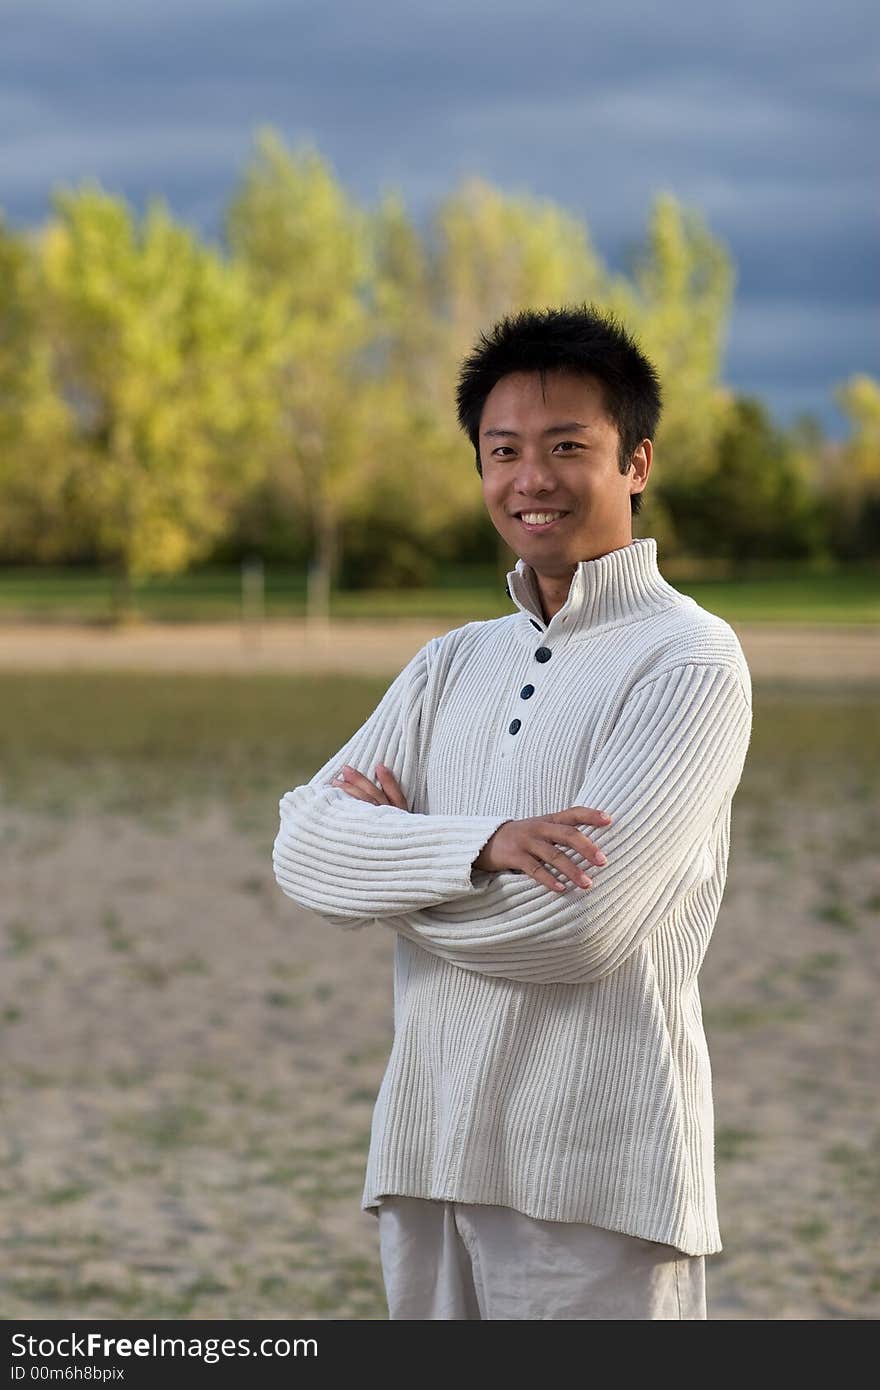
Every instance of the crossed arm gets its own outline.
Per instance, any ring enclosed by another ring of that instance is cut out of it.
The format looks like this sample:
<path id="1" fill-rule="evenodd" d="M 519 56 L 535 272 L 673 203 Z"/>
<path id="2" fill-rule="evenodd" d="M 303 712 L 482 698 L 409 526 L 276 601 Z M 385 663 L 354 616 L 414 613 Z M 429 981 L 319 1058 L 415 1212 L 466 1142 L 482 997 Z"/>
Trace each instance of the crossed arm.
<path id="1" fill-rule="evenodd" d="M 367 721 L 308 782 L 285 793 L 279 804 L 280 822 L 272 853 L 276 881 L 286 895 L 342 928 L 359 928 L 377 919 L 463 897 L 475 897 L 491 882 L 492 874 L 472 869 L 475 857 L 506 816 L 422 815 L 391 804 L 374 805 L 355 800 L 331 781 L 345 763 L 371 769 L 382 759 L 402 786 L 415 788 L 420 780 L 421 754 L 420 719 L 431 670 L 441 638 L 434 638 L 419 651 L 395 679 Z"/>
<path id="2" fill-rule="evenodd" d="M 473 867 L 481 849 L 507 817 L 420 816 L 392 803 L 372 804 L 356 799 L 334 781 L 346 761 L 355 769 L 373 769 L 381 758 L 401 787 L 409 786 L 417 765 L 417 712 L 426 674 L 421 651 L 396 681 L 367 724 L 309 784 L 281 798 L 282 824 L 273 852 L 277 880 L 285 893 L 342 927 L 361 926 L 375 918 L 458 967 L 525 982 L 592 983 L 615 970 L 677 905 L 715 870 L 706 851 L 739 783 L 751 734 L 751 709 L 737 671 L 725 664 L 684 662 L 634 687 L 610 735 L 585 774 L 573 804 L 610 811 L 614 824 L 589 828 L 591 837 L 607 856 L 607 865 L 591 869 L 593 888 L 556 893 L 518 872 L 487 872 Z"/>

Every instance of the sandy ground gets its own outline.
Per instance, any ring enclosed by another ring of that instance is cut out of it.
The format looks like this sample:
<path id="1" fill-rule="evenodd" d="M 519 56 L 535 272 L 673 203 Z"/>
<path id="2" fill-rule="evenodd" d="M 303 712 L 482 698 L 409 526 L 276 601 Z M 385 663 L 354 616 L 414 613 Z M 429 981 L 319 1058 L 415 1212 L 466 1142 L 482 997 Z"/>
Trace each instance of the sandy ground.
<path id="1" fill-rule="evenodd" d="M 363 623 L 338 621 L 328 625 L 289 621 L 270 621 L 249 627 L 239 623 L 193 624 L 145 624 L 117 631 L 95 627 L 54 624 L 10 624 L 0 627 L 0 668 L 58 669 L 79 667 L 209 671 L 261 670 L 324 671 L 393 674 L 430 638 L 454 625 L 442 622 Z M 815 626 L 734 625 L 755 679 L 788 679 L 858 683 L 880 679 L 880 628 L 853 625 Z"/>
<path id="2" fill-rule="evenodd" d="M 5 1249 L 0 1294 L 1 1317 L 385 1318 L 375 1217 L 359 1211 L 371 1111 L 391 1042 L 391 931 L 380 927 L 344 933 L 294 905 L 275 885 L 269 864 L 274 812 L 249 825 L 221 805 L 132 818 L 96 812 L 0 810 L 6 889 L 2 905 L 3 990 L 0 1011 L 3 1050 L 0 1221 Z M 719 1200 L 724 1252 L 708 1259 L 710 1317 L 717 1319 L 860 1319 L 880 1316 L 877 1201 L 880 1143 L 876 1088 L 880 874 L 865 804 L 798 806 L 770 796 L 736 808 L 728 888 L 701 981 L 715 1085 Z"/>

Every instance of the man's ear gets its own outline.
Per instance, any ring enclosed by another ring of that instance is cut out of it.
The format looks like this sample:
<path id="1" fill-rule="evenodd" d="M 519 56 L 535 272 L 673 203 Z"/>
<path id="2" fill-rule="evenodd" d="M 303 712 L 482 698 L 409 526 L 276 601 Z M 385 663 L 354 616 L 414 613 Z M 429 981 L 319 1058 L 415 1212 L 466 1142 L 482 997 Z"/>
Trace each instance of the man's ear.
<path id="1" fill-rule="evenodd" d="M 643 491 L 648 479 L 653 457 L 653 447 L 650 439 L 643 439 L 632 454 L 630 473 L 633 482 L 638 482 L 639 486 L 631 487 L 631 492 L 638 492 Z"/>

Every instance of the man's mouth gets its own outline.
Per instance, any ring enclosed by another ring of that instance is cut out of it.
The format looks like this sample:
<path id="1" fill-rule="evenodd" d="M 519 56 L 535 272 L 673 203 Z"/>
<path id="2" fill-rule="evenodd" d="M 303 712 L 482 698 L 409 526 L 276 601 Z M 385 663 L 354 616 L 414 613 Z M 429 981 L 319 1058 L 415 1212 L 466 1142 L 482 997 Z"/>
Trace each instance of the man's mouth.
<path id="1" fill-rule="evenodd" d="M 544 512 L 521 512 L 516 514 L 516 518 L 528 533 L 542 533 L 548 531 L 567 516 L 569 512 L 551 511 Z"/>

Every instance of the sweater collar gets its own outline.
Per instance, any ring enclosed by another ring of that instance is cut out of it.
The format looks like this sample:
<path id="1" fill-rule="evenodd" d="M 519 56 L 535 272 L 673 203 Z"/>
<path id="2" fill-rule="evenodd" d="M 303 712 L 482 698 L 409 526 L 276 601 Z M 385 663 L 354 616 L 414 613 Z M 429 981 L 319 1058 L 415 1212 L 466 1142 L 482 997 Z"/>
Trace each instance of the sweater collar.
<path id="1" fill-rule="evenodd" d="M 595 558 L 579 562 L 572 577 L 566 602 L 548 624 L 544 618 L 534 568 L 521 558 L 507 575 L 507 592 L 521 612 L 546 635 L 559 633 L 570 635 L 628 621 L 637 620 L 687 598 L 665 580 L 658 569 L 656 538 L 640 538 Z"/>

